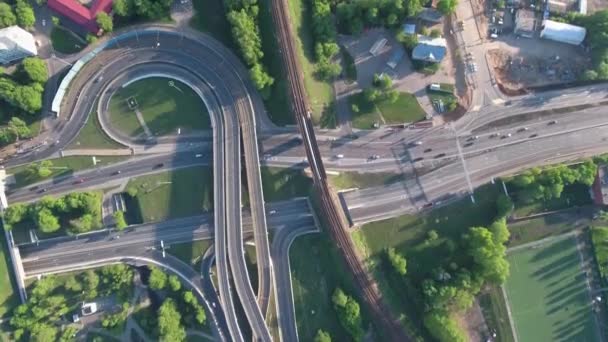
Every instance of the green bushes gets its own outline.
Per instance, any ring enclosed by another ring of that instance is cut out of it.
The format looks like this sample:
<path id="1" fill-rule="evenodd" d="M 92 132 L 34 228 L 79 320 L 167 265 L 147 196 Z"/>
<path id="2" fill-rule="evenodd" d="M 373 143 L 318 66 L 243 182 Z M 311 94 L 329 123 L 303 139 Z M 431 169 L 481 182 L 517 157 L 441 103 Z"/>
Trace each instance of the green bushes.
<path id="1" fill-rule="evenodd" d="M 261 62 L 263 56 L 262 45 L 258 23 L 258 16 L 259 10 L 256 0 L 249 1 L 239 0 L 225 0 L 225 6 L 228 11 L 227 15 L 228 21 L 232 27 L 232 33 L 233 39 L 240 51 L 242 57 L 245 63 L 249 67 L 250 77 L 255 87 L 268 95 L 274 80 L 267 72 Z"/>
<path id="2" fill-rule="evenodd" d="M 361 341 L 364 333 L 359 305 L 353 297 L 346 295 L 340 288 L 336 288 L 332 296 L 332 301 L 340 322 L 344 329 L 350 334 L 354 341 Z"/>

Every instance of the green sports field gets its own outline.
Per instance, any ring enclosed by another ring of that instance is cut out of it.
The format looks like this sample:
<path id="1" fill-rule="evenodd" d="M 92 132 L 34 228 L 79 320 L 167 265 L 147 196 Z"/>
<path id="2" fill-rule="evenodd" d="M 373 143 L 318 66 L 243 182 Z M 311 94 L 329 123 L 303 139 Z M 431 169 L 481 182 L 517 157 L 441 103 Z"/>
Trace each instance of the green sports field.
<path id="1" fill-rule="evenodd" d="M 564 237 L 538 246 L 522 249 L 509 253 L 508 258 L 511 265 L 511 274 L 507 281 L 505 286 L 518 340 L 522 342 L 533 341 L 597 341 L 598 328 L 592 315 L 588 290 L 585 276 L 580 267 L 580 260 L 574 237 Z"/>

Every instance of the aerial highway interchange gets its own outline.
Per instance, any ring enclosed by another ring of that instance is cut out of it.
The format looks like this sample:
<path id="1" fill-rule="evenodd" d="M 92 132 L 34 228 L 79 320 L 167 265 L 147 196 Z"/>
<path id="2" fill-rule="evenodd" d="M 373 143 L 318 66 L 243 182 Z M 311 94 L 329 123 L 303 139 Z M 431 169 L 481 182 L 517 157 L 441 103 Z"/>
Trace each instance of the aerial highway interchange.
<path id="1" fill-rule="evenodd" d="M 213 211 L 202 215 L 131 226 L 120 234 L 110 229 L 73 236 L 58 237 L 17 244 L 22 276 L 29 278 L 119 262 L 160 265 L 180 277 L 194 289 L 214 319 L 213 332 L 217 339 L 240 341 L 246 340 L 236 306 L 241 306 L 255 341 L 298 341 L 290 272 L 289 247 L 298 236 L 319 231 L 323 224 L 328 225 L 339 248 L 348 252 L 350 239 L 344 240 L 348 229 L 367 223 L 429 210 L 463 198 L 475 201 L 472 190 L 499 177 L 514 174 L 525 169 L 596 155 L 607 151 L 608 124 L 605 119 L 608 85 L 600 84 L 513 96 L 499 101 L 487 101 L 488 96 L 504 97 L 493 87 L 491 93 L 477 91 L 474 95 L 475 108 L 453 123 L 431 128 L 397 125 L 368 130 L 314 129 L 297 64 L 290 61 L 295 53 L 289 42 L 293 33 L 284 22 L 286 7 L 277 1 L 272 13 L 281 28 L 278 40 L 285 49 L 283 65 L 288 77 L 292 107 L 298 127 L 277 127 L 268 119 L 261 97 L 249 81 L 246 69 L 233 53 L 209 35 L 162 25 L 142 25 L 125 29 L 102 42 L 73 80 L 46 140 L 52 142 L 4 161 L 5 168 L 79 153 L 67 149 L 94 112 L 107 135 L 124 147 L 119 152 L 130 159 L 17 188 L 8 187 L 5 192 L 9 204 L 34 202 L 44 195 L 62 195 L 81 190 L 104 189 L 138 176 L 204 165 L 213 167 Z M 131 80 L 155 76 L 173 78 L 189 85 L 205 103 L 212 121 L 212 134 L 201 136 L 176 136 L 142 139 L 127 136 L 112 126 L 107 112 L 112 93 Z M 302 168 L 311 174 L 320 200 L 316 209 L 307 198 L 265 203 L 260 170 L 261 165 L 286 168 Z M 344 171 L 364 173 L 392 172 L 401 174 L 399 182 L 365 189 L 352 189 L 336 194 L 327 183 L 327 174 Z M 213 247 L 206 251 L 200 270 L 194 270 L 175 258 L 166 255 L 162 246 L 198 240 L 213 240 Z M 254 288 L 245 261 L 244 240 L 252 241 L 256 249 L 258 289 Z M 358 282 L 368 301 L 382 307 L 382 299 L 363 274 Z M 277 312 L 279 336 L 272 336 L 266 319 L 269 310 Z M 386 327 L 394 339 L 409 337 L 387 317 Z M 242 185 L 247 187 L 249 208 L 243 208 Z M 217 290 L 211 279 L 212 263 L 217 269 Z M 354 272 L 360 265 L 354 261 L 349 270 Z"/>

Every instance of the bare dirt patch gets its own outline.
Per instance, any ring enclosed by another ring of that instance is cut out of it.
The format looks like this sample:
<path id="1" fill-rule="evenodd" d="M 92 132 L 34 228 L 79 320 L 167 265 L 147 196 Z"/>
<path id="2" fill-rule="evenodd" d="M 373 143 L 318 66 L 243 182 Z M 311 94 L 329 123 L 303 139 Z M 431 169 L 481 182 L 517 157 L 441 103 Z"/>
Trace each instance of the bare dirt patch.
<path id="1" fill-rule="evenodd" d="M 507 91 L 517 91 L 522 89 L 571 82 L 577 80 L 588 67 L 588 58 L 583 56 L 561 55 L 553 50 L 551 56 L 543 55 L 535 55 L 521 52 L 517 53 L 513 53 L 507 50 L 498 48 L 489 50 L 487 54 L 490 66 L 492 69 L 497 80 L 503 87 Z"/>

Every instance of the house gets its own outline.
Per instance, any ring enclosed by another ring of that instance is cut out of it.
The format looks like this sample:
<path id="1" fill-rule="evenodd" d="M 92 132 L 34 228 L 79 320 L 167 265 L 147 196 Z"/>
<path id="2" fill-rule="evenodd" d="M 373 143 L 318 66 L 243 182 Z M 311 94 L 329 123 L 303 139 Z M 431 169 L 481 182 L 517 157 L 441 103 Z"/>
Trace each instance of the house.
<path id="1" fill-rule="evenodd" d="M 412 59 L 417 60 L 435 63 L 441 62 L 441 60 L 445 57 L 447 49 L 446 48 L 447 44 L 446 39 L 440 37 L 436 38 L 433 38 L 421 35 L 418 35 L 418 45 L 413 49 L 412 54 Z"/>
<path id="2" fill-rule="evenodd" d="M 515 26 L 514 33 L 517 35 L 528 38 L 532 38 L 534 34 L 536 21 L 534 12 L 526 9 L 521 9 L 517 11 L 515 19 Z"/>
<path id="3" fill-rule="evenodd" d="M 37 55 L 36 41 L 31 33 L 17 26 L 11 26 L 0 30 L 0 64 L 5 64 L 22 59 L 26 57 Z"/>
<path id="4" fill-rule="evenodd" d="M 543 23 L 543 27 L 540 36 L 542 38 L 573 45 L 579 45 L 583 42 L 586 35 L 586 29 L 582 27 L 554 21 L 550 20 L 545 20 Z"/>
<path id="5" fill-rule="evenodd" d="M 47 4 L 50 9 L 91 33 L 95 34 L 99 34 L 99 28 L 96 22 L 96 17 L 98 13 L 102 11 L 108 13 L 112 10 L 112 6 L 113 0 L 94 0 L 89 9 L 76 0 L 48 0 Z"/>

